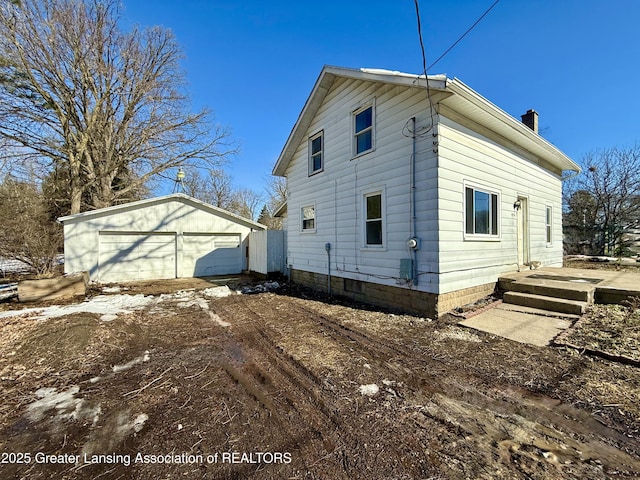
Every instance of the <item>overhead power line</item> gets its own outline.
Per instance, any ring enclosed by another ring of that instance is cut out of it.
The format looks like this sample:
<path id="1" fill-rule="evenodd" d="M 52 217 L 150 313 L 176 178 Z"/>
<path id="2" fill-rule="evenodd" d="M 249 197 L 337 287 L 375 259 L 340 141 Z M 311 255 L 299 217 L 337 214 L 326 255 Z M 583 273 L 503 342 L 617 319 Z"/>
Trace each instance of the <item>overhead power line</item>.
<path id="1" fill-rule="evenodd" d="M 467 34 L 471 32 L 490 11 L 498 4 L 500 0 L 496 0 L 468 29 L 443 53 L 427 68 L 430 69 L 434 66 L 452 50 Z M 416 9 L 417 7 L 417 0 L 413 0 L 416 2 Z M 422 46 L 422 38 L 420 41 Z"/>

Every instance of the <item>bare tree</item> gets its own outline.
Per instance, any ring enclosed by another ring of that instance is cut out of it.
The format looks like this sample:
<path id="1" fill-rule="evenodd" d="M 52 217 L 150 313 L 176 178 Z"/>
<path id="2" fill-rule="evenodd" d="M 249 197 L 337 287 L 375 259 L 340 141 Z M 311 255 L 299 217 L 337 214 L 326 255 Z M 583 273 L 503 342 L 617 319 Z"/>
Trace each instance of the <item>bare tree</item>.
<path id="1" fill-rule="evenodd" d="M 234 197 L 234 190 L 231 176 L 224 171 L 219 169 L 215 170 L 210 170 L 208 180 L 206 185 L 211 197 L 210 203 L 221 208 L 228 209 L 231 207 Z"/>
<path id="2" fill-rule="evenodd" d="M 275 230 L 279 230 L 283 228 L 283 224 L 282 219 L 274 216 L 277 210 L 286 202 L 287 196 L 287 189 L 286 178 L 274 176 L 270 176 L 267 180 L 267 202 L 261 214 L 260 222 L 266 225 L 271 229 Z"/>
<path id="3" fill-rule="evenodd" d="M 247 188 L 243 188 L 234 192 L 233 199 L 228 209 L 232 212 L 249 219 L 254 220 L 256 219 L 259 212 L 258 208 L 264 201 L 262 194 L 259 193 Z"/>
<path id="4" fill-rule="evenodd" d="M 232 205 L 235 193 L 233 188 L 231 176 L 222 169 L 210 169 L 206 171 L 206 175 L 202 175 L 198 170 L 194 169 L 187 173 L 183 181 L 185 193 L 200 200 L 224 209 L 229 209 Z"/>
<path id="5" fill-rule="evenodd" d="M 234 148 L 225 129 L 212 125 L 209 110 L 190 114 L 183 73 L 179 64 L 181 52 L 171 32 L 159 27 L 125 33 L 118 28 L 119 0 L 30 0 L 18 4 L 6 3 L 0 7 L 0 136 L 15 146 L 15 155 L 23 160 L 39 162 L 47 172 L 55 169 L 68 178 L 70 213 L 77 213 L 83 208 L 99 208 L 128 200 L 148 182 L 169 169 L 184 165 L 218 167 Z"/>
<path id="6" fill-rule="evenodd" d="M 591 242 L 595 253 L 601 254 L 605 253 L 617 255 L 623 246 L 625 233 L 640 222 L 640 145 L 628 148 L 612 148 L 588 153 L 583 159 L 583 173 L 566 189 L 565 196 L 568 200 L 569 211 L 565 218 L 573 218 L 572 222 L 580 225 L 583 230 L 591 233 Z"/>
<path id="7" fill-rule="evenodd" d="M 0 225 L 0 251 L 3 257 L 18 260 L 30 266 L 38 275 L 50 274 L 56 265 L 56 257 L 62 246 L 62 230 L 61 226 L 53 222 L 42 194 L 36 185 L 7 177 L 0 186 Z"/>

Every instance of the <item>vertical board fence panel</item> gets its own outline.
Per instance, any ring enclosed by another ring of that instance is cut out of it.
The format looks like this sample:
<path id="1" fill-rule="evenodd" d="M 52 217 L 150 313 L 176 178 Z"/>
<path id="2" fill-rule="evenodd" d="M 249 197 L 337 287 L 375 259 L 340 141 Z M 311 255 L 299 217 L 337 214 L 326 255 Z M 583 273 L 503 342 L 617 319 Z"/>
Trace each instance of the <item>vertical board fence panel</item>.
<path id="1" fill-rule="evenodd" d="M 282 273 L 285 267 L 284 262 L 284 231 L 278 230 L 269 230 L 267 231 L 258 231 L 252 232 L 249 236 L 249 269 L 250 271 L 266 275 L 277 272 Z"/>

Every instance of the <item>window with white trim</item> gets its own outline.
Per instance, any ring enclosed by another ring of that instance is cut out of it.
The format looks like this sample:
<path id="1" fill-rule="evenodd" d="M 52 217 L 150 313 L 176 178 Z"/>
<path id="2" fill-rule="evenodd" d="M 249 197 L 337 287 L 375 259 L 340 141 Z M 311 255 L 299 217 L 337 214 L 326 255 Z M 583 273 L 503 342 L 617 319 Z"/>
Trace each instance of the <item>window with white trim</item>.
<path id="1" fill-rule="evenodd" d="M 374 110 L 373 105 L 369 105 L 356 110 L 353 114 L 353 121 L 354 143 L 353 148 L 354 156 L 356 156 L 367 152 L 373 150 L 374 133 L 373 129 L 374 125 Z"/>
<path id="2" fill-rule="evenodd" d="M 301 230 L 304 232 L 315 232 L 316 228 L 316 222 L 315 205 L 309 205 L 301 208 Z"/>
<path id="3" fill-rule="evenodd" d="M 546 241 L 547 245 L 551 245 L 553 240 L 553 227 L 552 229 L 553 221 L 553 211 L 552 206 L 548 205 L 546 206 L 545 223 Z"/>
<path id="4" fill-rule="evenodd" d="M 309 176 L 319 172 L 323 170 L 324 156 L 324 139 L 323 131 L 321 131 L 309 138 Z"/>
<path id="5" fill-rule="evenodd" d="M 375 193 L 365 194 L 364 198 L 365 220 L 365 246 L 381 247 L 384 243 L 383 199 L 381 191 Z"/>
<path id="6" fill-rule="evenodd" d="M 474 187 L 465 186 L 465 232 L 466 236 L 490 237 L 498 238 L 499 234 L 499 194 L 497 193 Z"/>

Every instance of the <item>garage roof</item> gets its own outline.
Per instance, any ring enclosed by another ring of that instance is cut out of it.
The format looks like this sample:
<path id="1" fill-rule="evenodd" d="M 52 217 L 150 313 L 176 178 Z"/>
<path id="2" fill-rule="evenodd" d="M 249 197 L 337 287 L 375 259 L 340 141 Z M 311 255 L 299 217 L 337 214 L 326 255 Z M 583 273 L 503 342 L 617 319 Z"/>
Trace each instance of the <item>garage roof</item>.
<path id="1" fill-rule="evenodd" d="M 119 205 L 104 208 L 58 218 L 58 221 L 63 224 L 67 222 L 71 223 L 97 217 L 109 215 L 117 213 L 129 211 L 145 206 L 155 205 L 175 201 L 191 205 L 194 207 L 228 219 L 242 225 L 258 230 L 266 230 L 267 226 L 243 217 L 223 209 L 201 201 L 182 193 L 174 193 L 169 195 L 151 198 Z"/>

